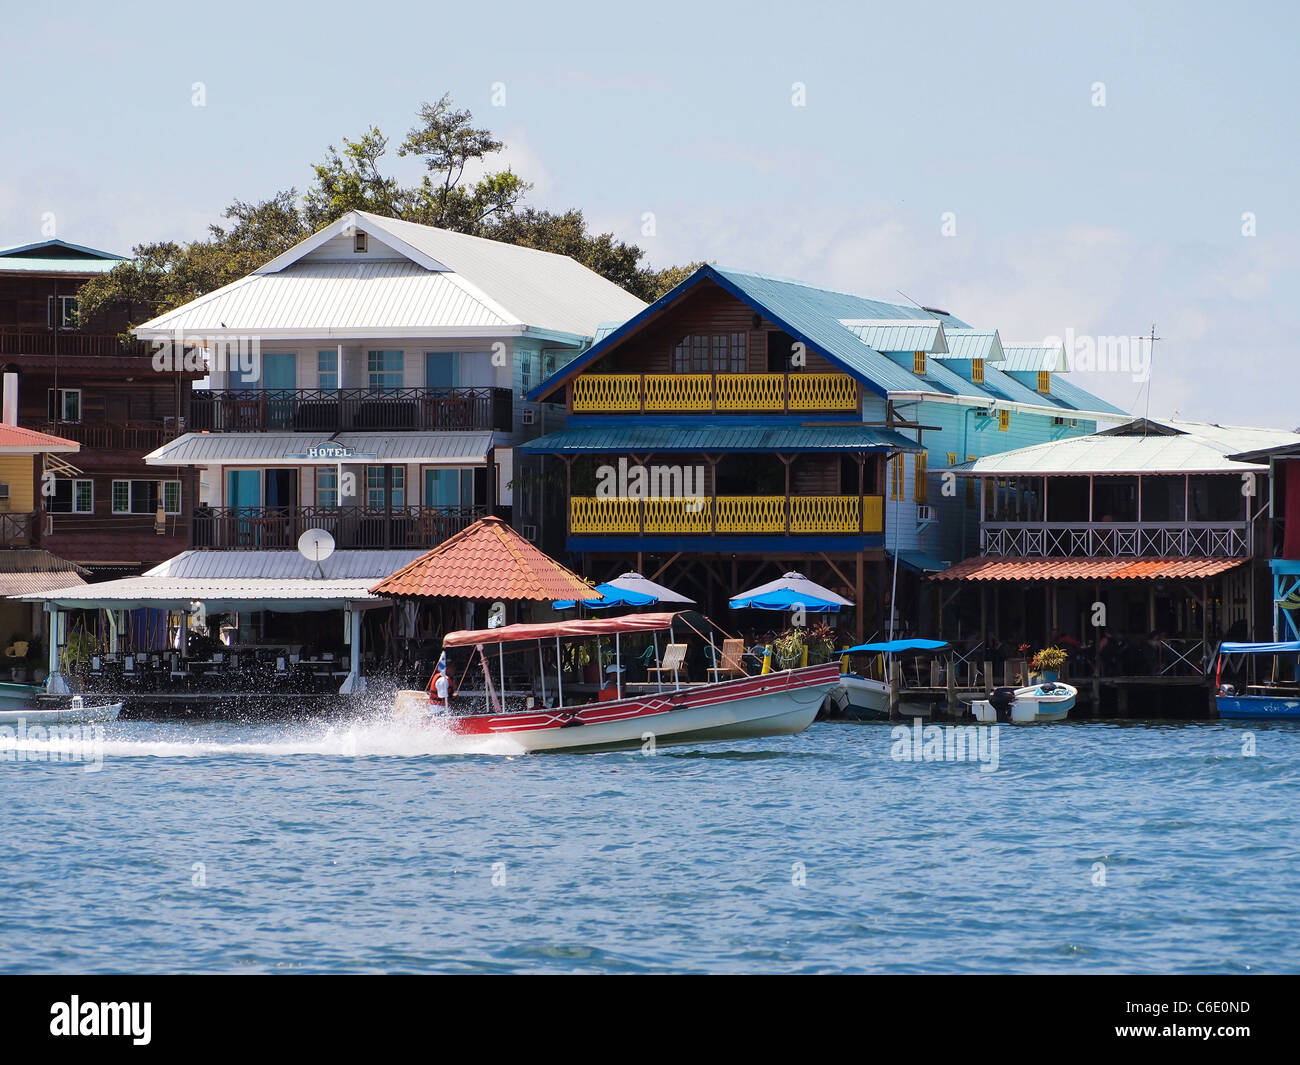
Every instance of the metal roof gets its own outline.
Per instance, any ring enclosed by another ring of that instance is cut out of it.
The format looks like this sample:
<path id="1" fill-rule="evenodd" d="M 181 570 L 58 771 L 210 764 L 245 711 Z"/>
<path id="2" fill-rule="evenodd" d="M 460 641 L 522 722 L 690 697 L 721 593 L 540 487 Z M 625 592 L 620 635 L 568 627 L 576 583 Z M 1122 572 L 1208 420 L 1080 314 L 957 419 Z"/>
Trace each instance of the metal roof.
<path id="1" fill-rule="evenodd" d="M 74 259 L 105 259 L 123 261 L 125 257 L 114 253 L 68 242 L 55 238 L 8 248 L 0 249 L 0 258 L 35 256 L 42 252 L 71 252 L 71 254 L 45 256 L 66 261 Z"/>
<path id="2" fill-rule="evenodd" d="M 532 453 L 592 453 L 681 452 L 702 453 L 716 451 L 742 452 L 873 451 L 920 451 L 924 448 L 895 431 L 863 425 L 835 426 L 757 426 L 741 423 L 729 425 L 651 425 L 627 424 L 620 418 L 620 425 L 566 428 L 518 445 L 521 451 Z"/>
<path id="3" fill-rule="evenodd" d="M 1066 358 L 1063 345 L 1059 344 L 1054 345 L 1015 343 L 1008 342 L 1002 345 L 1004 358 L 999 368 L 1005 372 L 1026 372 L 1049 371 L 1060 373 L 1068 372 L 1070 368 Z"/>
<path id="4" fill-rule="evenodd" d="M 285 431 L 281 432 L 215 433 L 188 433 L 144 456 L 146 464 L 156 466 L 227 464 L 289 463 L 295 465 L 337 465 L 341 462 L 410 463 L 418 462 L 433 465 L 483 465 L 495 439 L 492 431 L 450 431 L 335 434 Z M 356 457 L 341 460 L 335 457 L 307 458 L 308 449 L 322 445 L 343 445 L 352 451 Z"/>
<path id="5" fill-rule="evenodd" d="M 109 272 L 121 262 L 117 259 L 105 260 L 94 259 L 54 258 L 34 256 L 0 257 L 0 273 L 68 274 L 75 276 L 102 274 Z"/>
<path id="6" fill-rule="evenodd" d="M 972 329 L 947 328 L 944 333 L 948 349 L 947 358 L 982 359 L 986 362 L 1000 362 L 1005 358 L 997 329 L 991 331 Z M 936 355 L 940 359 L 946 356 Z"/>
<path id="7" fill-rule="evenodd" d="M 72 453 L 79 452 L 81 446 L 79 442 L 11 424 L 0 424 L 0 454 L 34 455 L 44 453 Z"/>
<path id="8" fill-rule="evenodd" d="M 909 352 L 946 353 L 948 348 L 942 323 L 937 320 L 879 319 L 841 319 L 841 323 L 852 332 L 864 343 L 880 352 Z"/>
<path id="9" fill-rule="evenodd" d="M 290 612 L 337 609 L 347 604 L 383 605 L 383 599 L 368 591 L 377 579 L 409 563 L 418 551 L 337 551 L 318 567 L 294 551 L 186 551 L 139 576 L 75 587 L 65 587 L 22 596 L 23 601 L 50 601 L 64 608 L 100 609 L 150 607 L 162 609 L 188 608 L 190 601 L 202 601 L 209 612 L 262 609 Z"/>
<path id="10" fill-rule="evenodd" d="M 1000 476 L 1226 473 L 1259 471 L 1263 465 L 1236 461 L 1228 456 L 1270 446 L 1300 442 L 1300 435 L 1280 430 L 1226 427 L 1186 422 L 1162 423 L 1178 429 L 1174 434 L 1146 434 L 1115 431 L 1072 437 L 997 454 L 953 467 L 979 475 Z"/>
<path id="11" fill-rule="evenodd" d="M 570 257 L 392 219 L 354 210 L 246 277 L 147 322 L 135 330 L 140 337 L 161 336 L 179 329 L 188 333 L 247 333 L 301 337 L 389 335 L 419 336 L 473 330 L 482 335 L 518 333 L 528 329 L 579 338 L 591 337 L 601 321 L 626 319 L 646 306 L 642 301 Z M 304 258 L 352 226 L 404 257 L 319 259 Z"/>
<path id="12" fill-rule="evenodd" d="M 1059 580 L 1201 579 L 1214 576 L 1249 562 L 1244 558 L 1176 558 L 1172 559 L 1095 557 L 1071 558 L 1006 558 L 989 556 L 967 559 L 930 577 L 938 581 L 1036 581 Z"/>

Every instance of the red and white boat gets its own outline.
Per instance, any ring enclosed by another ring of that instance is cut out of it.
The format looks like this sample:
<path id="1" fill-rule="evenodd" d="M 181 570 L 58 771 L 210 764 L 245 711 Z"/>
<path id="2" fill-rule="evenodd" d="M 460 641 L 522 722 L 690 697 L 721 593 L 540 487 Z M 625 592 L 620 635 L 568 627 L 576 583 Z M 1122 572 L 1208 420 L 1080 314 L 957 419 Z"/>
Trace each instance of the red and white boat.
<path id="1" fill-rule="evenodd" d="M 665 681 L 623 686 L 622 681 L 621 635 L 636 632 L 657 634 L 690 624 L 674 613 L 648 613 L 612 618 L 572 620 L 554 623 L 508 625 L 493 629 L 453 631 L 444 638 L 444 650 L 473 647 L 485 689 L 451 695 L 448 708 L 432 704 L 427 692 L 399 691 L 396 708 L 403 716 L 419 713 L 452 732 L 467 737 L 508 737 L 528 751 L 609 750 L 738 740 L 800 733 L 814 721 L 824 700 L 840 681 L 838 662 L 709 682 Z M 499 666 L 498 680 L 505 689 L 504 644 L 522 644 L 530 657 L 535 647 L 539 667 L 553 645 L 558 662 L 561 639 L 613 637 L 615 643 L 614 688 L 596 701 L 578 702 L 566 696 L 558 673 L 555 686 L 528 697 L 533 706 L 507 710 L 493 677 Z"/>

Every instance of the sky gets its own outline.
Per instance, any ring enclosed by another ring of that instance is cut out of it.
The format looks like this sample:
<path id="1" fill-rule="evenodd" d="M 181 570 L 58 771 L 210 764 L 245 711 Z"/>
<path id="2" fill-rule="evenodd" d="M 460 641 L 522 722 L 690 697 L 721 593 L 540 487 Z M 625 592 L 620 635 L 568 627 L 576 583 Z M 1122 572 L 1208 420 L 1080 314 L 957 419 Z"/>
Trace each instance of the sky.
<path id="1" fill-rule="evenodd" d="M 57 237 L 122 253 L 142 241 L 199 239 L 233 199 L 260 200 L 289 185 L 304 190 L 327 147 L 377 124 L 397 145 L 423 103 L 447 93 L 507 143 L 499 159 L 535 185 L 528 202 L 548 209 L 582 208 L 592 226 L 643 246 L 653 267 L 703 260 L 891 300 L 940 307 L 1011 342 L 1070 338 L 1075 381 L 1137 415 L 1297 428 L 1291 337 L 1300 335 L 1300 210 L 1294 190 L 1300 157 L 1300 6 L 1288 3 L 767 3 L 517 3 L 438 5 L 392 0 L 372 10 L 345 3 L 101 4 L 70 0 L 49 8 L 29 4 L 5 14 L 0 96 L 9 104 L 0 135 L 0 247 Z M 1148 382 L 1136 347 L 1122 345 L 1156 328 Z M 1104 370 L 1083 371 L 1090 342 L 1118 353 Z M 390 170 L 414 181 L 422 164 L 392 157 Z"/>

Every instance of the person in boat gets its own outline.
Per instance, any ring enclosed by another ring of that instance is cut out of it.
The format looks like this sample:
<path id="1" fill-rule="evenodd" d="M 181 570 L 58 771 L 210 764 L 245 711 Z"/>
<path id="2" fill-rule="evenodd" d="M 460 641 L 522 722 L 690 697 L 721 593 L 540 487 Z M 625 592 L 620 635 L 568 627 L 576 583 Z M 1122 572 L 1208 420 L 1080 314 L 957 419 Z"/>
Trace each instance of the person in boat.
<path id="1" fill-rule="evenodd" d="M 446 654 L 445 649 L 441 654 L 429 683 L 428 689 L 429 707 L 432 713 L 439 713 L 447 711 L 450 705 L 450 682 L 447 672 Z"/>

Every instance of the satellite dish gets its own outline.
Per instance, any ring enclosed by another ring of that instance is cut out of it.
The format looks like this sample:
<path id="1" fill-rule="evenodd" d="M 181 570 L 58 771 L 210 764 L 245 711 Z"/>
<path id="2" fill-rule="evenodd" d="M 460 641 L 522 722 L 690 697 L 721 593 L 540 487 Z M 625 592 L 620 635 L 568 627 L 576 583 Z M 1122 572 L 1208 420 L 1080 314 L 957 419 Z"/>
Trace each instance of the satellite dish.
<path id="1" fill-rule="evenodd" d="M 331 556 L 335 549 L 335 540 L 328 531 L 321 529 L 309 529 L 300 536 L 297 546 L 300 554 L 309 561 L 319 563 Z"/>

